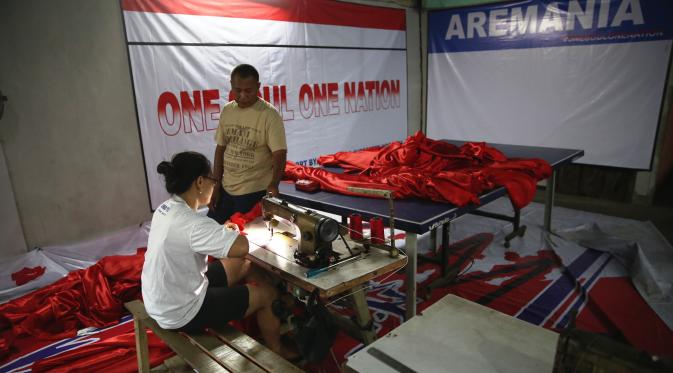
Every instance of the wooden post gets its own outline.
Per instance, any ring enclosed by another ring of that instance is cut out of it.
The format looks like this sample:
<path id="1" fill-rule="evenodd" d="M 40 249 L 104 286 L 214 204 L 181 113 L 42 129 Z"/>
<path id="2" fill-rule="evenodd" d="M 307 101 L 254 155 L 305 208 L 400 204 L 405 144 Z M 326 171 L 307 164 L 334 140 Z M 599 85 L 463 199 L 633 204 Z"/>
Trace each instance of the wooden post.
<path id="1" fill-rule="evenodd" d="M 137 353 L 138 371 L 141 373 L 149 373 L 150 371 L 149 352 L 148 348 L 147 333 L 144 323 L 140 320 L 134 316 L 134 330 L 136 346 Z"/>

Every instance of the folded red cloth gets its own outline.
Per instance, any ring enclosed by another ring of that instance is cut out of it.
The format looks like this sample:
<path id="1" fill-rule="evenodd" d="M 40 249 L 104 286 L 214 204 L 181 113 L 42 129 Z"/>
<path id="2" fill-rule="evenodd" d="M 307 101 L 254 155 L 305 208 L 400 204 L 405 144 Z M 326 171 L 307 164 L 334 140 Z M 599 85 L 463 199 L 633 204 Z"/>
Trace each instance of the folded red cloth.
<path id="1" fill-rule="evenodd" d="M 40 266 L 29 268 L 25 267 L 18 271 L 11 274 L 11 278 L 15 281 L 16 285 L 19 286 L 24 284 L 43 275 L 45 272 L 46 267 Z"/>
<path id="2" fill-rule="evenodd" d="M 258 202 L 251 210 L 245 213 L 236 212 L 231 216 L 229 220 L 237 225 L 239 229 L 239 232 L 244 233 L 244 228 L 245 224 L 251 221 L 260 216 L 261 216 L 262 212 L 261 202 Z"/>

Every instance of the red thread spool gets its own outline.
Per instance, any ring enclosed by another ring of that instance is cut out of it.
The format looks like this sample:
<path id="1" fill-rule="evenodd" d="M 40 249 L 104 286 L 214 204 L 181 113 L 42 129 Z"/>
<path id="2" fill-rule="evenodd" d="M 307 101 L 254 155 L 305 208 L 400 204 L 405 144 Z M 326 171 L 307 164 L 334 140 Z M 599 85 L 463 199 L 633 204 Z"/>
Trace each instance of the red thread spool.
<path id="1" fill-rule="evenodd" d="M 354 213 L 349 216 L 349 226 L 350 238 L 354 240 L 363 240 L 363 232 L 362 217 L 358 214 Z"/>
<path id="2" fill-rule="evenodd" d="M 380 217 L 374 217 L 370 219 L 370 238 L 372 244 L 385 244 L 384 235 L 384 231 L 383 222 Z"/>

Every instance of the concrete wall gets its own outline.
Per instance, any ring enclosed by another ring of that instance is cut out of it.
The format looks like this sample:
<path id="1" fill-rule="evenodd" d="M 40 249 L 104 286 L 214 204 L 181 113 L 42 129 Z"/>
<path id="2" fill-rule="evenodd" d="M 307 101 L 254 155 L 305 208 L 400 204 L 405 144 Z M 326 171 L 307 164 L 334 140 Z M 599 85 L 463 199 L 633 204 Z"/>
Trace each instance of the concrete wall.
<path id="1" fill-rule="evenodd" d="M 0 121 L 0 139 L 3 143 L 9 174 L 28 247 L 61 243 L 92 237 L 145 220 L 151 217 L 147 193 L 119 2 L 115 0 L 3 0 L 0 5 L 0 89 L 8 98 L 4 116 Z M 0 258 L 7 255 L 0 247 Z"/>
<path id="2" fill-rule="evenodd" d="M 26 244 L 15 200 L 6 165 L 2 144 L 0 141 L 0 223 L 0 253 L 8 255 L 18 255 L 27 251 Z"/>

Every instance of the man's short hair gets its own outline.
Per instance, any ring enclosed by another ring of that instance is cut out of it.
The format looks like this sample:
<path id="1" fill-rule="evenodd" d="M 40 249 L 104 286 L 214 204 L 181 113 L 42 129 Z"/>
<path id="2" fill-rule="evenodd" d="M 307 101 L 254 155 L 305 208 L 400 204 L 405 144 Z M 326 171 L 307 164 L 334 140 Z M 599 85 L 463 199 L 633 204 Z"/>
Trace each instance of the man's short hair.
<path id="1" fill-rule="evenodd" d="M 232 80 L 235 75 L 242 79 L 253 77 L 259 83 L 259 74 L 257 70 L 252 65 L 246 64 L 240 64 L 233 69 L 231 73 Z"/>

